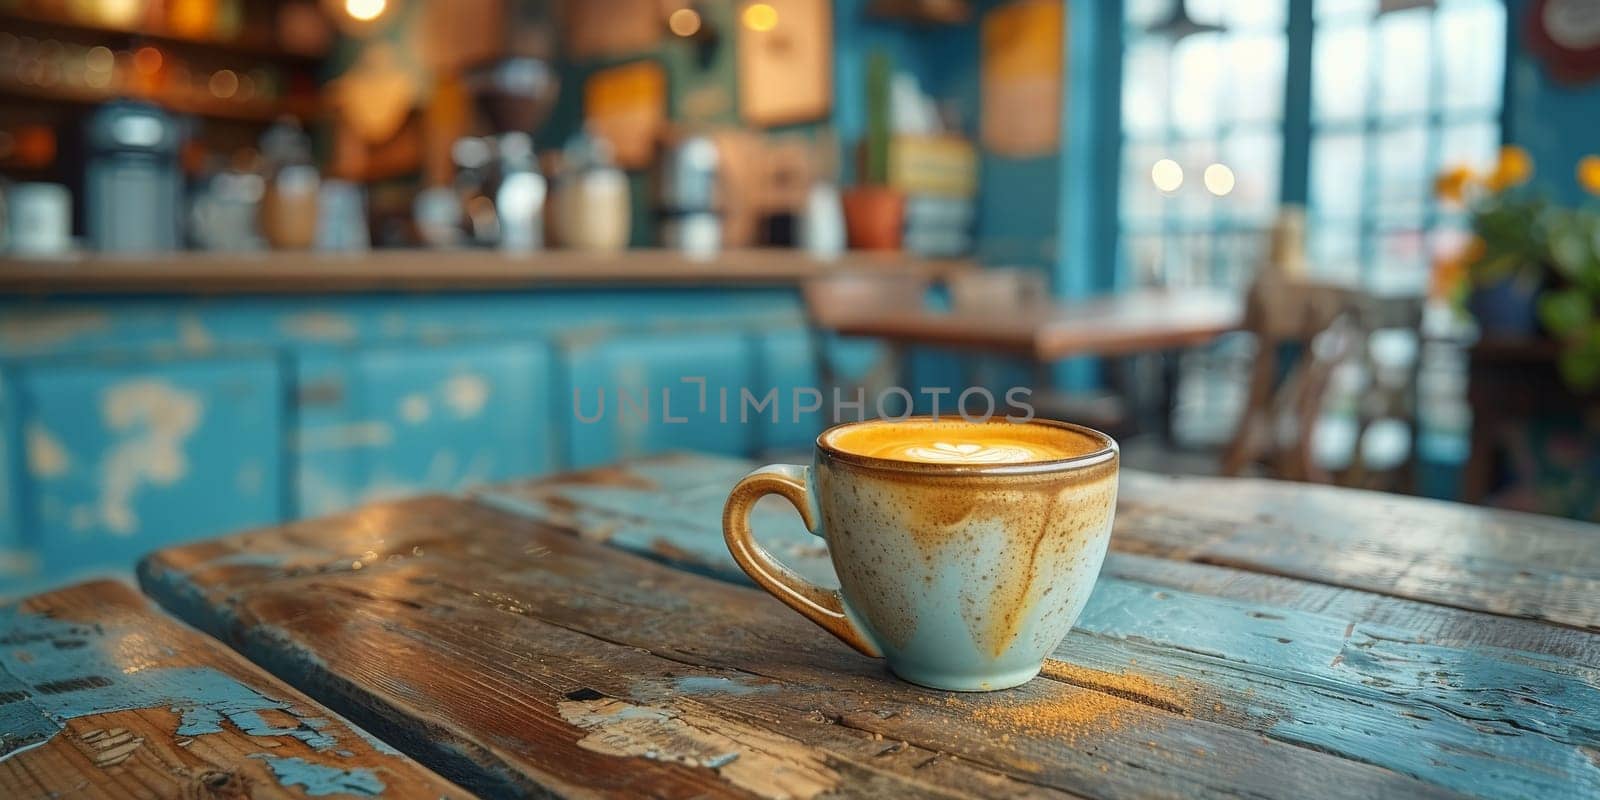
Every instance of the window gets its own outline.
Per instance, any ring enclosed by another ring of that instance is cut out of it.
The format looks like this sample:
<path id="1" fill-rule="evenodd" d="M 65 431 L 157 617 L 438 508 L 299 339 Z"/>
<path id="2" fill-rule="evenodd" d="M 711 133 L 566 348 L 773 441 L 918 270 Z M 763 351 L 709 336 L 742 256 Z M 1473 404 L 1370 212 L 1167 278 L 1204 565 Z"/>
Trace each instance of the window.
<path id="1" fill-rule="evenodd" d="M 1315 5 L 1313 30 L 1309 256 L 1322 273 L 1384 291 L 1420 293 L 1426 288 L 1430 262 L 1441 247 L 1457 247 L 1464 223 L 1457 212 L 1441 208 L 1432 194 L 1432 177 L 1442 168 L 1460 163 L 1489 164 L 1499 144 L 1505 44 L 1505 7 L 1499 0 L 1441 0 L 1377 14 L 1379 0 L 1322 0 Z"/>
<path id="2" fill-rule="evenodd" d="M 1120 266 L 1133 284 L 1244 285 L 1259 264 L 1279 203 L 1305 204 L 1309 211 L 1307 255 L 1320 274 L 1387 291 L 1422 292 L 1433 253 L 1458 242 L 1465 221 L 1432 198 L 1432 177 L 1440 168 L 1460 163 L 1487 164 L 1499 144 L 1505 44 L 1505 8 L 1502 0 L 1314 0 L 1310 26 L 1289 30 L 1290 0 L 1189 0 L 1185 11 L 1204 30 L 1175 37 L 1174 0 L 1128 0 L 1125 14 L 1120 203 Z M 1284 115 L 1290 55 L 1308 53 L 1311 73 L 1288 100 L 1301 119 Z M 1309 131 L 1309 160 L 1288 164 L 1284 157 L 1286 131 Z M 1208 186 L 1206 169 L 1217 163 L 1233 178 Z M 1176 163 L 1182 177 L 1167 166 L 1160 186 L 1152 170 L 1165 159 Z"/>
<path id="3" fill-rule="evenodd" d="M 1318 275 L 1387 293 L 1422 294 L 1435 253 L 1458 247 L 1466 235 L 1462 212 L 1439 205 L 1433 195 L 1433 175 L 1447 166 L 1491 164 L 1501 139 L 1500 122 L 1505 66 L 1506 14 L 1504 0 L 1187 0 L 1126 0 L 1123 38 L 1122 139 L 1118 257 L 1123 276 L 1131 284 L 1245 286 L 1261 263 L 1275 216 L 1283 204 L 1307 207 L 1307 257 Z M 1194 443 L 1226 439 L 1243 398 L 1242 369 L 1253 357 L 1250 343 L 1236 337 L 1184 357 L 1175 425 L 1181 438 Z M 1439 344 L 1423 354 L 1423 424 L 1440 441 L 1464 441 L 1461 354 Z M 1327 419 L 1349 421 L 1350 390 L 1334 390 Z M 1233 181 L 1207 186 L 1205 170 L 1216 163 L 1226 167 Z M 1342 440 L 1326 450 L 1348 452 L 1355 443 Z"/>
<path id="4" fill-rule="evenodd" d="M 1123 257 L 1137 284 L 1241 284 L 1260 257 L 1279 201 L 1284 89 L 1288 43 L 1285 31 L 1287 0 L 1190 2 L 1194 18 L 1219 24 L 1224 30 L 1191 34 L 1176 41 L 1160 24 L 1172 14 L 1171 2 L 1130 0 L 1126 13 L 1123 97 L 1123 164 L 1120 190 Z"/>

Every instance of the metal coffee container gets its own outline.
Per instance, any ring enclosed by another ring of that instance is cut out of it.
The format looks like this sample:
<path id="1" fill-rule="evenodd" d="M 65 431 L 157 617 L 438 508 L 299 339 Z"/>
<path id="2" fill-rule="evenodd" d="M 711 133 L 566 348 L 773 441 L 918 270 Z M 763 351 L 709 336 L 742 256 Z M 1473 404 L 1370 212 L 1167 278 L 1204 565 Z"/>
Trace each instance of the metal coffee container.
<path id="1" fill-rule="evenodd" d="M 126 253 L 164 252 L 178 249 L 180 210 L 183 206 L 179 162 L 180 133 L 176 121 L 167 112 L 143 103 L 115 102 L 107 104 L 93 115 L 88 124 L 85 187 L 85 221 L 90 244 L 100 251 Z"/>

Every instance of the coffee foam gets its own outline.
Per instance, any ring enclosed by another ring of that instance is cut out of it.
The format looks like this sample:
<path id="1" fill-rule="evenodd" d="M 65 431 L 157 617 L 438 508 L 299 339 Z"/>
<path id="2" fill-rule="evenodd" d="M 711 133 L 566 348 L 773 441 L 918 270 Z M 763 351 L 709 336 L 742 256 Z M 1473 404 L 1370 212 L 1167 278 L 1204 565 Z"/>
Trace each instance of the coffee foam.
<path id="1" fill-rule="evenodd" d="M 1005 421 L 969 422 L 958 418 L 953 420 L 912 419 L 903 421 L 883 420 L 847 425 L 829 432 L 824 438 L 825 444 L 848 453 L 869 457 L 903 462 L 960 465 L 1022 464 L 1068 459 L 1094 453 L 1102 448 L 1102 442 L 1075 430 L 1037 423 L 1014 423 Z"/>

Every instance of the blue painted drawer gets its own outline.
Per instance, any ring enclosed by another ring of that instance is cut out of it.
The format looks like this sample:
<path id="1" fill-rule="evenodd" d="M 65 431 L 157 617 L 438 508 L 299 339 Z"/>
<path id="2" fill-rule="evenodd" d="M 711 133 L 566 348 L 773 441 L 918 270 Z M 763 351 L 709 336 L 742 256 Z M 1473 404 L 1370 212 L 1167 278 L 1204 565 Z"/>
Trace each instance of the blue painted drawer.
<path id="1" fill-rule="evenodd" d="M 26 543 L 40 555 L 44 572 L 58 577 L 89 568 L 110 567 L 127 570 L 143 553 L 180 542 L 283 520 L 281 432 L 284 386 L 277 360 L 268 356 L 117 364 L 91 363 L 36 364 L 17 368 L 14 372 L 24 469 L 21 479 Z"/>
<path id="2" fill-rule="evenodd" d="M 546 472 L 557 467 L 558 442 L 553 429 L 553 366 L 549 347 L 542 342 L 512 341 L 373 346 L 349 350 L 306 351 L 296 359 L 297 428 L 294 439 L 297 516 L 322 515 L 372 499 L 431 491 L 449 491 L 478 483 Z"/>

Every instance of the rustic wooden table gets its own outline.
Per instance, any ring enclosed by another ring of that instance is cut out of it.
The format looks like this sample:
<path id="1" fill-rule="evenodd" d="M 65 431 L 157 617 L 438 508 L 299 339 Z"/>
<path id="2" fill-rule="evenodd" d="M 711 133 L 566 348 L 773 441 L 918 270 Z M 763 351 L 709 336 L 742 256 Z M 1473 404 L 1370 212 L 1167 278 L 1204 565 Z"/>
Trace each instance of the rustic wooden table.
<path id="1" fill-rule="evenodd" d="M 898 681 L 748 584 L 722 547 L 720 508 L 726 489 L 751 463 L 682 455 L 484 490 L 471 497 L 418 498 L 164 551 L 141 565 L 142 585 L 161 605 L 411 757 L 473 792 L 491 795 L 730 797 L 910 796 L 1265 797 L 1461 796 L 1547 798 L 1600 796 L 1600 527 L 1337 488 L 1125 473 L 1112 550 L 1085 615 L 1036 680 L 1016 690 L 981 695 L 935 692 Z M 832 578 L 824 550 L 786 507 L 759 506 L 753 524 L 768 545 L 813 579 Z M 103 781 L 74 722 L 74 761 L 0 761 L 0 777 L 56 787 L 81 774 Z M 340 729 L 337 741 L 357 753 L 349 766 L 377 771 L 394 795 L 429 777 L 406 763 L 382 765 Z M 136 733 L 167 759 L 175 719 Z M 153 638 L 188 659 L 207 645 L 165 632 Z M 277 737 L 298 759 L 335 759 L 303 739 Z M 143 665 L 148 642 L 126 650 L 125 670 Z M 59 664 L 75 663 L 74 650 L 36 646 Z M 11 623 L 6 648 L 34 634 Z M 230 660 L 230 675 L 253 669 Z"/>

